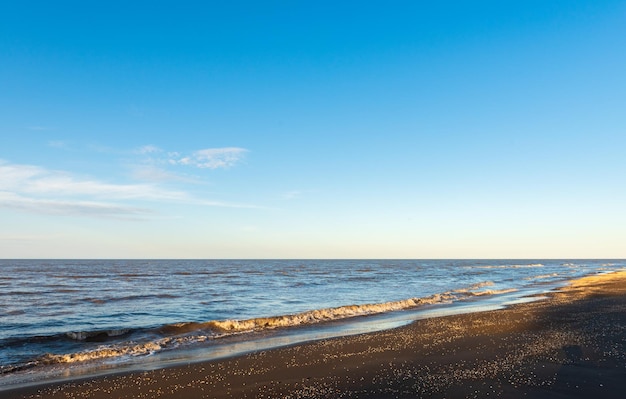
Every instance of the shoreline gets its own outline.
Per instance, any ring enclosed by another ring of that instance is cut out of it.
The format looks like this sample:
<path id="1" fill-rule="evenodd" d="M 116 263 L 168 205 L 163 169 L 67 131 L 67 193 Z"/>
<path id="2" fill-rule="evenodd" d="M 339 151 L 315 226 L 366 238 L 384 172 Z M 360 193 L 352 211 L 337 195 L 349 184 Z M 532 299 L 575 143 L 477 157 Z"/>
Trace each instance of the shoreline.
<path id="1" fill-rule="evenodd" d="M 310 310 L 298 313 L 249 319 L 167 324 L 160 328 L 173 330 L 173 335 L 164 335 L 144 341 L 127 339 L 120 347 L 110 343 L 92 345 L 90 349 L 42 356 L 44 364 L 27 363 L 15 367 L 16 372 L 0 373 L 0 392 L 10 389 L 62 382 L 85 378 L 94 378 L 133 371 L 162 368 L 239 356 L 252 352 L 271 349 L 325 339 L 368 333 L 390 329 L 408 324 L 420 319 L 473 312 L 499 309 L 512 304 L 542 299 L 539 295 L 562 286 L 567 280 L 544 284 L 543 289 L 537 287 L 524 289 L 484 289 L 493 285 L 491 281 L 472 284 L 465 288 L 448 291 L 423 297 L 415 297 L 379 303 L 368 303 Z M 211 329 L 217 324 L 231 325 L 244 328 L 225 329 L 214 339 L 207 339 L 205 328 Z M 89 332 L 73 332 L 65 334 L 78 342 L 74 336 L 82 335 L 86 337 L 104 335 L 102 329 Z M 169 347 L 169 339 L 181 339 L 182 345 Z M 127 353 L 139 354 L 121 359 L 116 357 Z M 179 331 L 191 333 L 176 338 Z"/>
<path id="2" fill-rule="evenodd" d="M 208 346 L 199 346 L 154 353 L 148 357 L 131 358 L 122 363 L 115 363 L 71 362 L 72 368 L 61 368 L 43 369 L 26 368 L 26 373 L 18 372 L 14 375 L 8 374 L 4 380 L 0 379 L 0 392 L 16 389 L 61 383 L 89 378 L 100 378 L 111 375 L 173 367 L 237 357 L 256 352 L 303 344 L 319 340 L 345 337 L 382 331 L 404 326 L 421 319 L 439 317 L 506 308 L 513 304 L 542 300 L 546 291 L 535 288 L 524 290 L 502 290 L 497 293 L 472 292 L 468 289 L 457 290 L 422 298 L 412 298 L 388 303 L 345 306 L 337 308 L 313 310 L 305 313 L 323 313 L 328 310 L 355 308 L 376 308 L 378 312 L 356 315 L 312 323 L 305 323 L 285 328 L 262 328 L 220 338 Z M 422 304 L 399 310 L 381 311 L 377 308 L 416 300 Z M 449 301 L 437 300 L 430 304 L 431 299 L 462 294 L 464 297 Z M 301 314 L 278 316 L 269 319 L 297 319 Z M 564 281 L 550 284 L 551 290 L 555 290 L 563 285 Z M 99 348 L 95 352 L 105 351 L 107 349 Z M 62 357 L 71 355 L 57 355 Z"/>
<path id="3" fill-rule="evenodd" d="M 424 319 L 394 329 L 309 342 L 217 360 L 199 362 L 149 371 L 134 371 L 6 390 L 1 393 L 4 398 L 54 397 L 171 397 L 257 397 L 261 396 L 293 398 L 323 397 L 413 397 L 422 395 L 433 397 L 482 397 L 488 395 L 554 397 L 561 395 L 584 397 L 594 395 L 605 397 L 621 397 L 626 379 L 626 271 L 577 278 L 559 291 L 548 294 L 550 298 L 542 301 L 513 305 L 503 309 Z"/>

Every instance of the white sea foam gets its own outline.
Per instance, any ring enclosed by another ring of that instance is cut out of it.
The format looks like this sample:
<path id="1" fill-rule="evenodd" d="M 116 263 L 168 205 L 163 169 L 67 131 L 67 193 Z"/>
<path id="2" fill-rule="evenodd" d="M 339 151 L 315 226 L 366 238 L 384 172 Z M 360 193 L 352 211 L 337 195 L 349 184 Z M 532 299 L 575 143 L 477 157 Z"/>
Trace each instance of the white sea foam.
<path id="1" fill-rule="evenodd" d="M 492 290 L 487 290 L 472 292 L 469 294 L 472 296 L 476 296 L 495 295 L 510 293 L 519 291 L 518 290 L 513 288 L 508 288 L 510 289 Z"/>
<path id="2" fill-rule="evenodd" d="M 0 375 L 27 369 L 35 375 L 44 354 L 48 353 L 47 362 L 76 362 L 103 359 L 102 363 L 143 362 L 143 357 L 155 352 L 192 348 L 195 343 L 238 334 L 237 341 L 246 340 L 248 332 L 310 324 L 397 310 L 416 308 L 423 304 L 454 301 L 474 298 L 478 300 L 514 289 L 544 288 L 553 282 L 601 271 L 611 271 L 625 267 L 624 260 L 458 260 L 424 261 L 417 260 L 385 261 L 366 260 L 352 261 L 295 261 L 291 260 L 245 261 L 186 261 L 174 260 L 128 261 L 0 260 L 0 268 L 5 272 L 0 281 L 2 300 L 9 305 L 1 317 L 7 319 L 0 326 Z M 441 287 L 439 298 L 427 297 L 435 286 Z M 273 290 L 281 288 L 279 302 Z M 350 301 L 346 302 L 342 292 L 349 292 Z M 244 298 L 254 298 L 254 303 L 243 303 Z M 188 320 L 196 323 L 164 324 Z M 262 315 L 284 315 L 259 319 Z"/>
<path id="3" fill-rule="evenodd" d="M 320 309 L 289 315 L 248 319 L 244 320 L 227 320 L 209 322 L 212 326 L 224 331 L 250 331 L 290 327 L 361 316 L 370 315 L 409 309 L 428 304 L 448 303 L 474 296 L 493 295 L 518 291 L 514 289 L 475 291 L 480 288 L 495 285 L 490 281 L 485 281 L 466 288 L 420 298 L 414 298 L 375 304 L 352 305 L 333 308 Z"/>
<path id="4" fill-rule="evenodd" d="M 469 297 L 479 296 L 492 295 L 503 294 L 517 291 L 517 289 L 512 288 L 496 290 L 478 290 L 481 288 L 492 286 L 495 284 L 491 281 L 484 281 L 472 285 L 466 288 L 454 290 L 453 293 L 463 295 Z M 457 299 L 463 299 L 461 296 Z"/>
<path id="5" fill-rule="evenodd" d="M 547 274 L 534 276 L 530 277 L 524 278 L 525 281 L 537 280 L 546 279 L 558 276 L 558 273 L 550 273 L 552 274 Z"/>
<path id="6" fill-rule="evenodd" d="M 333 308 L 320 309 L 289 315 L 285 315 L 274 317 L 265 317 L 242 320 L 227 320 L 211 322 L 211 325 L 223 331 L 249 331 L 290 327 L 348 318 L 375 314 L 412 308 L 422 305 L 449 302 L 459 298 L 451 293 L 442 293 L 423 298 L 411 298 L 403 300 L 374 304 L 352 305 Z"/>
<path id="7" fill-rule="evenodd" d="M 102 345 L 95 349 L 87 350 L 74 353 L 60 354 L 47 354 L 38 359 L 38 363 L 45 364 L 55 364 L 72 363 L 128 356 L 133 357 L 151 355 L 164 349 L 177 347 L 181 345 L 202 342 L 206 341 L 207 339 L 220 337 L 216 335 L 212 337 L 205 335 L 192 335 L 194 336 L 172 337 L 163 338 L 143 343 L 138 343 L 128 342 L 124 344 L 106 345 Z"/>
<path id="8" fill-rule="evenodd" d="M 97 348 L 74 353 L 62 354 L 46 354 L 37 361 L 42 364 L 71 363 L 127 356 L 142 356 L 152 354 L 161 350 L 223 337 L 235 334 L 312 324 L 356 317 L 409 309 L 429 304 L 436 304 L 447 303 L 472 297 L 479 296 L 502 294 L 517 291 L 513 289 L 493 290 L 476 290 L 494 284 L 490 280 L 475 284 L 467 288 L 420 298 L 410 298 L 402 300 L 382 303 L 343 306 L 339 307 L 312 310 L 295 314 L 239 320 L 227 320 L 211 321 L 203 323 L 177 323 L 162 327 L 159 331 L 170 336 L 144 343 L 127 342 L 126 344 L 102 345 Z M 72 339 L 83 340 L 103 333 L 110 334 L 124 334 L 126 330 L 112 330 L 104 332 L 91 332 L 67 333 Z"/>
<path id="9" fill-rule="evenodd" d="M 164 348 L 170 340 L 168 338 L 141 344 L 122 346 L 103 346 L 96 349 L 67 354 L 46 354 L 39 360 L 43 364 L 70 363 L 81 362 L 91 360 L 125 356 L 136 356 L 150 354 L 160 350 Z"/>
<path id="10" fill-rule="evenodd" d="M 544 265 L 540 263 L 535 263 L 537 264 L 523 264 L 501 265 L 490 265 L 478 266 L 475 268 L 482 269 L 510 269 L 531 268 L 535 268 L 544 267 Z"/>

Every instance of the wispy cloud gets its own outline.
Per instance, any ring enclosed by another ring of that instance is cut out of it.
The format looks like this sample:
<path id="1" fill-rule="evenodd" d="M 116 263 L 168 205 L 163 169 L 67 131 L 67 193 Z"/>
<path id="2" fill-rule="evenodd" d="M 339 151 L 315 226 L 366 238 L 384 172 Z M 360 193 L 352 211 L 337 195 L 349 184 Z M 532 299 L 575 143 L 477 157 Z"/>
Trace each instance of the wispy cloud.
<path id="1" fill-rule="evenodd" d="M 9 163 L 0 159 L 0 208 L 13 209 L 32 213 L 131 219 L 140 219 L 155 215 L 149 203 L 174 203 L 205 207 L 260 208 L 254 205 L 215 200 L 197 197 L 184 190 L 171 188 L 182 187 L 187 183 L 202 184 L 202 179 L 169 170 L 179 165 L 191 166 L 201 169 L 229 168 L 240 162 L 248 150 L 236 147 L 202 149 L 185 155 L 178 152 L 166 151 L 155 145 L 149 144 L 137 148 L 131 152 L 125 151 L 126 155 L 132 154 L 141 156 L 140 164 L 132 165 L 132 177 L 139 182 L 133 184 L 112 182 L 90 177 L 82 177 L 70 172 L 48 169 L 33 165 Z M 56 148 L 68 148 L 64 141 L 49 141 L 48 146 Z M 105 147 L 96 148 L 92 146 L 92 150 L 109 153 L 121 153 Z"/>
<path id="2" fill-rule="evenodd" d="M 124 204 L 114 203 L 110 200 L 118 201 L 131 200 L 171 200 L 182 201 L 189 197 L 183 192 L 166 190 L 150 185 L 136 185 L 104 183 L 96 180 L 80 179 L 66 172 L 48 170 L 36 166 L 15 164 L 0 161 L 0 207 L 43 214 L 91 216 L 95 217 L 134 218 L 141 218 L 155 213 L 147 208 Z"/>
<path id="3" fill-rule="evenodd" d="M 218 201 L 204 200 L 200 199 L 198 200 L 190 200 L 189 203 L 198 205 L 203 206 L 219 207 L 228 208 L 254 209 L 272 209 L 264 206 L 255 205 L 251 204 L 230 202 Z"/>
<path id="4" fill-rule="evenodd" d="M 200 169 L 227 169 L 232 167 L 239 163 L 249 151 L 247 149 L 238 147 L 206 148 L 188 153 L 184 153 L 177 151 L 166 151 L 152 144 L 148 144 L 137 148 L 132 152 L 142 156 L 141 161 L 142 165 L 149 165 L 154 168 L 149 172 L 157 171 L 154 167 L 156 164 L 163 172 L 167 167 L 186 166 L 191 166 Z M 168 172 L 169 177 L 175 177 L 174 173 Z M 167 177 L 164 172 L 161 177 Z M 152 177 L 149 173 L 147 176 Z"/>
<path id="5" fill-rule="evenodd" d="M 60 200 L 29 198 L 15 193 L 0 191 L 0 207 L 5 208 L 9 208 L 34 213 L 60 215 L 87 216 L 94 217 L 102 217 L 122 219 L 137 219 L 154 214 L 154 212 L 146 208 L 128 206 L 103 202 L 75 200 Z"/>
<path id="6" fill-rule="evenodd" d="M 0 163 L 0 191 L 15 192 L 23 194 L 33 194 L 42 195 L 51 194 L 63 196 L 78 196 L 101 197 L 117 199 L 171 200 L 184 200 L 189 197 L 183 192 L 179 191 L 166 190 L 153 185 L 145 184 L 114 184 L 101 182 L 96 180 L 82 179 L 77 178 L 67 172 L 47 170 L 36 166 L 4 163 Z"/>
<path id="7" fill-rule="evenodd" d="M 138 148 L 135 152 L 139 154 L 150 154 L 164 152 L 159 147 L 152 145 L 145 145 L 143 146 Z"/>
<path id="8" fill-rule="evenodd" d="M 155 184 L 120 184 L 105 182 L 90 178 L 81 178 L 67 172 L 45 169 L 37 166 L 8 163 L 0 160 L 0 208 L 7 208 L 37 213 L 132 219 L 144 218 L 156 214 L 145 205 L 137 206 L 136 201 L 181 203 L 200 206 L 248 208 L 255 208 L 255 206 L 196 198 L 184 191 L 167 189 Z M 154 170 L 146 173 L 159 173 Z"/>
<path id="9" fill-rule="evenodd" d="M 196 151 L 191 154 L 186 156 L 182 156 L 178 153 L 170 153 L 169 163 L 173 165 L 186 165 L 193 166 L 204 169 L 208 169 L 229 168 L 233 166 L 243 159 L 248 150 L 236 147 L 227 147 L 225 148 L 209 148 Z"/>
<path id="10" fill-rule="evenodd" d="M 141 156 L 139 163 L 132 166 L 133 171 L 132 176 L 138 180 L 156 182 L 177 182 L 200 183 L 201 179 L 199 178 L 175 172 L 171 169 L 181 166 L 185 166 L 194 167 L 198 169 L 224 169 L 233 167 L 243 159 L 248 150 L 243 148 L 235 147 L 213 148 L 203 149 L 184 154 L 178 151 L 167 151 L 155 145 L 149 144 L 134 149 L 133 153 Z"/>

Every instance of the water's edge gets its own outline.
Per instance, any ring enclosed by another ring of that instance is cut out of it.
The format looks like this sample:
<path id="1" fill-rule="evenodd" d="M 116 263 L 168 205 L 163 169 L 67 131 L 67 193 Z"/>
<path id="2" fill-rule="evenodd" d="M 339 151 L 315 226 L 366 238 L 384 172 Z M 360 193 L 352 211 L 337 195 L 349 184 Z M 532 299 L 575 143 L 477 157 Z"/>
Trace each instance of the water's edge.
<path id="1" fill-rule="evenodd" d="M 311 324 L 267 330 L 239 335 L 232 335 L 210 345 L 162 352 L 147 356 L 141 356 L 124 363 L 93 363 L 88 361 L 74 365 L 70 368 L 52 368 L 44 371 L 18 373 L 6 376 L 0 382 L 0 391 L 51 384 L 132 372 L 139 372 L 217 360 L 245 355 L 253 352 L 303 344 L 307 342 L 382 331 L 404 326 L 416 321 L 423 319 L 502 309 L 512 305 L 546 299 L 544 295 L 566 284 L 560 283 L 544 287 L 486 296 L 477 296 L 449 303 L 441 303 L 427 304 L 414 308 L 395 310 L 377 314 L 360 316 Z"/>

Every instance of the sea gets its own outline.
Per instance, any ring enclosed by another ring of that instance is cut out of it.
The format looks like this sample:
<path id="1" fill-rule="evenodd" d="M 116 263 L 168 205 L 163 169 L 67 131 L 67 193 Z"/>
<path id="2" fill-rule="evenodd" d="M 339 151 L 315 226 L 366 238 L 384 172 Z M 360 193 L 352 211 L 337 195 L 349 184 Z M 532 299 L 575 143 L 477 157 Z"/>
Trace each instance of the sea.
<path id="1" fill-rule="evenodd" d="M 541 299 L 543 294 L 562 286 L 574 278 L 626 269 L 626 260 L 576 260 L 535 259 L 531 260 L 0 260 L 0 390 L 22 385 L 130 370 L 143 370 L 214 359 L 306 341 L 360 333 L 396 327 L 422 318 L 498 308 L 512 304 Z"/>

